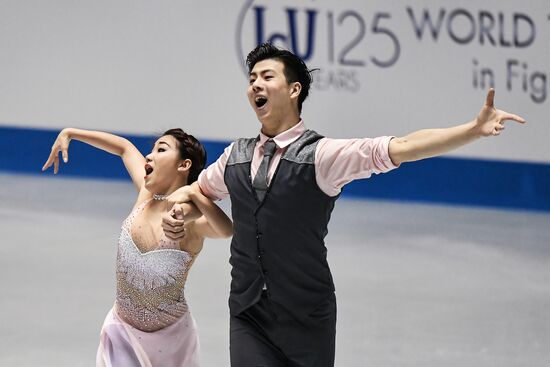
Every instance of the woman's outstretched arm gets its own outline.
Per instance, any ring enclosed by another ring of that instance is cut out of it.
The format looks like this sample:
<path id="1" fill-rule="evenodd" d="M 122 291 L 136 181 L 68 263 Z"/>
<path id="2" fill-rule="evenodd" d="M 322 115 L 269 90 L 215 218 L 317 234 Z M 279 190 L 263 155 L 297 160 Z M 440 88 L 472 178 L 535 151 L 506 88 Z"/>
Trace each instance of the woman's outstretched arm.
<path id="1" fill-rule="evenodd" d="M 71 140 L 77 140 L 118 156 L 122 158 L 124 164 L 138 192 L 140 191 L 144 184 L 144 177 L 145 173 L 144 168 L 146 161 L 144 157 L 139 151 L 131 142 L 124 138 L 110 133 L 72 128 L 66 128 L 60 132 L 53 145 L 49 156 L 41 171 L 44 171 L 53 165 L 54 167 L 54 174 L 57 174 L 59 167 L 59 153 L 61 153 L 64 162 L 67 163 L 69 158 L 68 153 L 69 144 Z"/>

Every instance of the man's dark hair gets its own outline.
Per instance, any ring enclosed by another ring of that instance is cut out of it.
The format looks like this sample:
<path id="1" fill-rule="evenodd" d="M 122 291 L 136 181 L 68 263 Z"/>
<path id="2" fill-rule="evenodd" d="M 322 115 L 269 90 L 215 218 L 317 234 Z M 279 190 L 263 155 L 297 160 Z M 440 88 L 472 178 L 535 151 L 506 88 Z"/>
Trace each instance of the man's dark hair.
<path id="1" fill-rule="evenodd" d="M 283 63 L 285 76 L 288 83 L 299 82 L 302 88 L 298 100 L 298 107 L 300 114 L 302 109 L 302 104 L 307 97 L 309 93 L 310 86 L 312 82 L 311 71 L 307 67 L 304 61 L 288 50 L 280 49 L 269 43 L 264 43 L 259 45 L 249 53 L 246 59 L 246 63 L 248 68 L 248 73 L 250 74 L 255 64 L 266 59 L 274 59 Z"/>
<path id="2" fill-rule="evenodd" d="M 180 155 L 181 159 L 190 159 L 192 163 L 191 166 L 188 177 L 187 184 L 191 184 L 197 180 L 200 173 L 203 170 L 206 163 L 207 155 L 204 146 L 193 136 L 186 133 L 181 128 L 174 128 L 163 133 L 162 136 L 166 136 L 168 135 L 174 137 L 178 142 Z"/>

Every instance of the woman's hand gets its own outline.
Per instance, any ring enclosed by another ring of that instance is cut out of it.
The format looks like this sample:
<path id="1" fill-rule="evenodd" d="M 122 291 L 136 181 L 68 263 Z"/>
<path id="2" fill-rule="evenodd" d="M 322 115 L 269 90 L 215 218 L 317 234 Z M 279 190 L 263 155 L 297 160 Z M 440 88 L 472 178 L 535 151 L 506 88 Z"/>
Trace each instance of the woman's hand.
<path id="1" fill-rule="evenodd" d="M 68 161 L 68 152 L 69 144 L 71 140 L 70 133 L 70 129 L 63 129 L 59 134 L 54 143 L 52 147 L 51 152 L 47 160 L 42 168 L 42 172 L 43 171 L 47 170 L 53 163 L 54 167 L 54 174 L 57 174 L 59 169 L 59 152 L 61 152 L 63 160 L 66 164 Z"/>
<path id="2" fill-rule="evenodd" d="M 181 187 L 175 191 L 166 198 L 166 200 L 172 204 L 177 204 L 186 203 L 192 201 L 191 196 L 193 192 L 193 188 L 189 185 L 184 185 L 186 186 Z"/>

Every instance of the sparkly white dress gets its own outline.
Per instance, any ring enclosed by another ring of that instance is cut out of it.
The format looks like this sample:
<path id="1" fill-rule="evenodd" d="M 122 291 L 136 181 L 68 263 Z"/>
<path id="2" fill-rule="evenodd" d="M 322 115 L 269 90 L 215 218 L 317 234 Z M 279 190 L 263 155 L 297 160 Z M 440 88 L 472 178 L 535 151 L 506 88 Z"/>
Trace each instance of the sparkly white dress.
<path id="1" fill-rule="evenodd" d="M 184 288 L 187 275 L 196 255 L 180 250 L 178 242 L 162 239 L 156 249 L 143 253 L 139 250 L 132 237 L 132 223 L 136 215 L 140 213 L 148 202 L 146 201 L 133 210 L 129 217 L 124 221 L 119 239 L 116 269 L 117 285 L 117 295 L 115 304 L 108 314 L 102 327 L 96 361 L 96 366 L 119 367 L 173 367 L 199 367 L 199 340 L 195 322 L 189 311 L 184 295 Z"/>

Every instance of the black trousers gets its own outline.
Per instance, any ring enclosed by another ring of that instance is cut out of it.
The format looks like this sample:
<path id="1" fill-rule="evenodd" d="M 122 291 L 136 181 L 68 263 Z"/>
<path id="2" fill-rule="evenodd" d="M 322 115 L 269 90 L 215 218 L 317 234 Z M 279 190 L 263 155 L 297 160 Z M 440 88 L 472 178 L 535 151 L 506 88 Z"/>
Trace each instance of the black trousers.
<path id="1" fill-rule="evenodd" d="M 230 354 L 232 367 L 333 367 L 335 352 L 336 315 L 336 301 L 334 293 L 305 319 L 298 319 L 290 312 L 270 301 L 264 291 L 258 303 L 236 316 L 231 316 L 230 323 Z"/>

